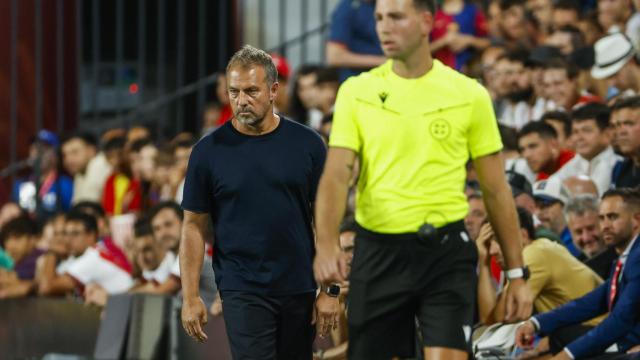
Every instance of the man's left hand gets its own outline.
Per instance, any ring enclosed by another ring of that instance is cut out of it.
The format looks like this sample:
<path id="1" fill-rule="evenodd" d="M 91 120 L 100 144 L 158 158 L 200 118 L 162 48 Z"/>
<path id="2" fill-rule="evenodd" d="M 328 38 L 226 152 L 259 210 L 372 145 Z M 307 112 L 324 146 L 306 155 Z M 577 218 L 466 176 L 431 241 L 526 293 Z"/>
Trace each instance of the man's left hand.
<path id="1" fill-rule="evenodd" d="M 338 297 L 332 297 L 321 291 L 317 297 L 315 303 L 312 323 L 316 324 L 319 336 L 323 337 L 329 334 L 332 329 L 336 329 L 338 324 L 339 318 L 340 305 Z"/>
<path id="2" fill-rule="evenodd" d="M 532 297 L 524 279 L 514 279 L 509 282 L 509 286 L 507 290 L 505 323 L 514 323 L 528 319 L 531 315 L 533 306 Z"/>

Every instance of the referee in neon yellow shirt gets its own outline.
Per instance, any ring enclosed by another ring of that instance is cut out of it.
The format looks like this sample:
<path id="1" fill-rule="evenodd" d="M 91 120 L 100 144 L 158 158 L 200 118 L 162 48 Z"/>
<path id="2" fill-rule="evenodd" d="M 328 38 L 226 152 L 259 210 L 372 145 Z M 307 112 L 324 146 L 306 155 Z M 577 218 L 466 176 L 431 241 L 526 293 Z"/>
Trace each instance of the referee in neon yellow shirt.
<path id="1" fill-rule="evenodd" d="M 317 242 L 314 269 L 316 279 L 325 285 L 349 279 L 349 359 L 384 359 L 415 356 L 415 321 L 418 321 L 425 359 L 468 359 L 475 303 L 477 250 L 465 231 L 463 223 L 468 207 L 463 190 L 466 176 L 465 165 L 470 155 L 477 171 L 489 217 L 504 253 L 510 280 L 505 321 L 512 322 L 529 318 L 532 307 L 531 296 L 526 286 L 518 221 L 512 196 L 504 175 L 503 160 L 499 152 L 502 146 L 489 94 L 480 84 L 432 59 L 428 37 L 434 22 L 435 0 L 377 0 L 375 13 L 377 32 L 388 60 L 385 64 L 347 80 L 340 88 L 336 102 L 329 152 L 316 199 Z M 339 229 L 346 205 L 348 187 L 356 157 L 360 162 L 360 173 L 357 187 L 356 220 L 360 226 L 350 272 L 338 245 Z M 473 45 L 466 38 L 455 39 Z"/>

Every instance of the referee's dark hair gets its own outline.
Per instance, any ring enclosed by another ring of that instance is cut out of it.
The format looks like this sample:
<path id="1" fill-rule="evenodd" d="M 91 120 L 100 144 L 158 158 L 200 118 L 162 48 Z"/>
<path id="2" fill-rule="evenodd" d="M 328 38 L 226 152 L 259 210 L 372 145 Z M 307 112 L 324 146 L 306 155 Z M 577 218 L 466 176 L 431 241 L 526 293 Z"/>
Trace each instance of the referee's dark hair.
<path id="1" fill-rule="evenodd" d="M 529 238 L 532 241 L 536 239 L 535 230 L 532 214 L 526 209 L 521 207 L 517 207 L 517 212 L 520 224 L 520 228 L 524 229 L 526 231 Z"/>
<path id="2" fill-rule="evenodd" d="M 552 126 L 545 122 L 541 121 L 532 121 L 523 127 L 518 134 L 518 142 L 523 137 L 532 134 L 538 134 L 541 138 L 546 139 L 557 139 L 558 135 L 556 131 Z"/>
<path id="3" fill-rule="evenodd" d="M 66 214 L 65 221 L 66 223 L 71 222 L 75 222 L 80 223 L 83 225 L 85 232 L 92 233 L 98 236 L 98 229 L 97 222 L 94 216 L 89 215 L 89 214 L 78 211 L 74 211 L 72 210 Z"/>
<path id="4" fill-rule="evenodd" d="M 176 202 L 172 201 L 164 201 L 157 204 L 149 210 L 148 217 L 149 222 L 152 222 L 154 218 L 158 215 L 159 212 L 165 209 L 169 209 L 173 210 L 180 220 L 183 221 L 184 215 L 182 208 Z"/>

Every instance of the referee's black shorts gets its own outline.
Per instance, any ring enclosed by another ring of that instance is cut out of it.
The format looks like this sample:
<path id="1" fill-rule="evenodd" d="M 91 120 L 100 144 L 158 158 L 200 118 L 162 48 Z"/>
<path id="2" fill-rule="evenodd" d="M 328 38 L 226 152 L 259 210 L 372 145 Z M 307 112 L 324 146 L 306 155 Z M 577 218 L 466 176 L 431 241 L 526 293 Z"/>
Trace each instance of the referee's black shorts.
<path id="1" fill-rule="evenodd" d="M 361 228 L 357 234 L 350 278 L 348 314 L 349 332 L 349 359 L 388 359 L 392 357 L 415 357 L 416 320 L 420 329 L 422 346 L 443 347 L 471 352 L 471 335 L 476 297 L 477 278 L 476 274 L 477 256 L 476 246 L 467 234 L 462 221 L 458 221 L 438 229 L 437 241 L 420 240 L 416 234 L 378 234 Z"/>

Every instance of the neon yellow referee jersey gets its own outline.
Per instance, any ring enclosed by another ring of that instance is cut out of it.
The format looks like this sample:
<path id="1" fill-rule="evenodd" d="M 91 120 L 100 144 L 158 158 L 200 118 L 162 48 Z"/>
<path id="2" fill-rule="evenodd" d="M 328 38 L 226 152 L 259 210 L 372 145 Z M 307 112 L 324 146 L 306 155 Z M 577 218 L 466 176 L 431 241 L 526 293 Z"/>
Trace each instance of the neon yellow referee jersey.
<path id="1" fill-rule="evenodd" d="M 432 69 L 420 78 L 408 79 L 400 77 L 393 72 L 390 59 L 385 64 L 345 81 L 338 92 L 329 146 L 352 149 L 360 157 L 360 175 L 357 187 L 356 206 L 356 221 L 368 230 L 389 234 L 415 232 L 425 221 L 438 226 L 464 218 L 468 210 L 464 189 L 468 157 L 476 158 L 500 151 L 502 146 L 496 119 L 488 92 L 477 82 L 434 60 Z"/>

